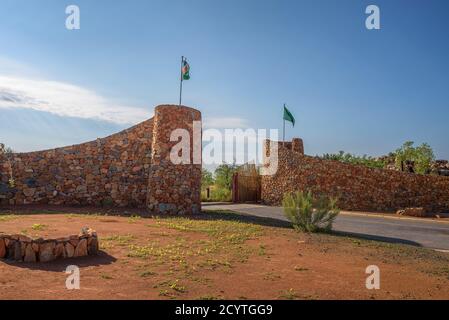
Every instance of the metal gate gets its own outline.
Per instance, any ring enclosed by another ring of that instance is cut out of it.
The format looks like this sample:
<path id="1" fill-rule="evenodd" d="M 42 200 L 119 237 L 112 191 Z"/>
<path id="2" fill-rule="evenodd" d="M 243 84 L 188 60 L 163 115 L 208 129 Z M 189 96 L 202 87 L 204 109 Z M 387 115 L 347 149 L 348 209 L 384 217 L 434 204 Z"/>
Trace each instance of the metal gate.
<path id="1" fill-rule="evenodd" d="M 254 164 L 245 164 L 236 171 L 233 176 L 232 195 L 232 199 L 234 203 L 241 202 L 256 202 L 260 201 L 261 197 L 261 191 L 260 176 L 256 167 Z"/>

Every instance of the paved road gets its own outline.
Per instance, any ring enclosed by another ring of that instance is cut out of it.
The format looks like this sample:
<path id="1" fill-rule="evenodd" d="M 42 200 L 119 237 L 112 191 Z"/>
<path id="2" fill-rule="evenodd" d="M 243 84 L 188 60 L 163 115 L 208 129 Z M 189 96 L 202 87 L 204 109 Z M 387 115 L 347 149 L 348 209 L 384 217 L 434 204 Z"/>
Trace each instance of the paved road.
<path id="1" fill-rule="evenodd" d="M 334 224 L 334 230 L 338 232 L 342 232 L 354 234 L 365 238 L 391 242 L 397 242 L 426 247 L 434 249 L 445 250 L 449 250 L 449 223 L 430 220 L 425 220 L 402 218 L 377 216 L 370 216 L 362 214 L 342 212 L 337 218 Z M 271 207 L 254 204 L 217 204 L 203 203 L 203 210 L 230 210 L 257 217 L 270 218 L 283 221 L 287 221 L 280 207 Z"/>

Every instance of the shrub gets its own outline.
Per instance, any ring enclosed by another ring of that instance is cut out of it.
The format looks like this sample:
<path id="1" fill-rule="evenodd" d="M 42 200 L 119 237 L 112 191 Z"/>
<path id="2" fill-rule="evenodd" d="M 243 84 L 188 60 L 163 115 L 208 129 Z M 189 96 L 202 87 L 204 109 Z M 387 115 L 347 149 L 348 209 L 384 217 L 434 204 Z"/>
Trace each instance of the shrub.
<path id="1" fill-rule="evenodd" d="M 217 186 L 231 190 L 232 186 L 232 178 L 238 167 L 234 164 L 223 164 L 219 166 L 218 166 L 215 171 L 215 182 Z"/>
<path id="2" fill-rule="evenodd" d="M 210 196 L 211 197 L 207 198 L 206 190 L 201 191 L 201 197 L 202 201 L 207 202 L 228 202 L 232 200 L 232 192 L 229 190 L 225 188 L 219 187 L 215 185 L 210 187 Z"/>
<path id="3" fill-rule="evenodd" d="M 410 141 L 406 141 L 400 148 L 396 150 L 395 155 L 395 164 L 398 170 L 402 170 L 402 164 L 407 161 L 410 161 L 414 163 L 414 168 L 415 172 L 421 174 L 425 174 L 430 172 L 431 164 L 435 158 L 432 148 L 426 143 L 421 144 L 420 146 L 414 147 L 414 142 Z"/>
<path id="4" fill-rule="evenodd" d="M 339 212 L 339 210 L 336 205 L 336 199 L 322 196 L 315 199 L 310 191 L 306 193 L 298 191 L 294 193 L 289 193 L 284 195 L 283 204 L 284 213 L 287 218 L 293 225 L 295 229 L 304 232 L 327 232 L 332 229 L 332 225 Z"/>
<path id="5" fill-rule="evenodd" d="M 2 143 L 0 143 L 0 158 L 4 157 L 5 158 L 9 168 L 8 169 L 7 168 L 9 177 L 8 182 L 10 188 L 14 188 L 15 186 L 15 181 L 13 175 L 12 169 L 11 158 L 13 151 L 12 149 L 7 147 Z"/>
<path id="6" fill-rule="evenodd" d="M 323 154 L 321 157 L 322 159 L 339 161 L 356 165 L 363 165 L 372 168 L 384 168 L 386 163 L 381 159 L 376 158 L 365 155 L 361 156 L 353 155 L 355 154 L 346 153 L 343 151 L 339 151 L 339 153 L 333 154 Z"/>
<path id="7" fill-rule="evenodd" d="M 214 181 L 213 176 L 211 172 L 204 168 L 202 168 L 202 175 L 201 186 L 203 190 L 208 187 L 214 184 Z"/>

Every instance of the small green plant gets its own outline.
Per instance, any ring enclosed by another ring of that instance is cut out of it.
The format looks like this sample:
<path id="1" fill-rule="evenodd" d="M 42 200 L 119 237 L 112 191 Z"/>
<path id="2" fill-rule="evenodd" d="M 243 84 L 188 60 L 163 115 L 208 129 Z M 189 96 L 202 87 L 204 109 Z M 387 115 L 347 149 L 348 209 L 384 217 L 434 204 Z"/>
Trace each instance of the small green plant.
<path id="1" fill-rule="evenodd" d="M 196 298 L 199 300 L 223 300 L 223 298 L 222 297 L 218 295 L 219 296 L 215 295 L 203 295 Z"/>
<path id="2" fill-rule="evenodd" d="M 170 296 L 169 292 L 170 291 L 163 289 L 159 291 L 159 296 Z"/>
<path id="3" fill-rule="evenodd" d="M 140 220 L 141 218 L 141 216 L 136 215 L 132 215 L 132 216 L 128 218 L 128 223 L 134 223 Z"/>
<path id="4" fill-rule="evenodd" d="M 266 248 L 265 246 L 261 244 L 260 246 L 259 244 L 259 253 L 258 251 L 259 256 L 265 256 L 266 254 Z"/>
<path id="5" fill-rule="evenodd" d="M 13 220 L 17 218 L 19 218 L 15 215 L 0 215 L 0 222 L 3 222 Z"/>
<path id="6" fill-rule="evenodd" d="M 146 271 L 144 271 L 139 274 L 140 277 L 147 277 L 156 275 L 156 273 L 148 270 Z"/>
<path id="7" fill-rule="evenodd" d="M 7 147 L 2 143 L 0 143 L 0 158 L 5 157 L 7 166 L 8 166 L 7 170 L 8 176 L 9 174 L 8 184 L 10 188 L 15 188 L 15 180 L 13 176 L 13 172 L 11 158 L 12 160 L 13 151 L 11 148 Z"/>
<path id="8" fill-rule="evenodd" d="M 290 300 L 294 300 L 298 298 L 298 296 L 294 289 L 290 288 L 289 290 L 282 291 L 279 297 L 279 298 L 284 299 Z"/>
<path id="9" fill-rule="evenodd" d="M 36 231 L 41 231 L 47 228 L 47 225 L 43 224 L 33 224 L 31 228 Z"/>
<path id="10" fill-rule="evenodd" d="M 299 191 L 295 193 L 289 193 L 284 195 L 283 204 L 284 213 L 287 218 L 293 225 L 295 229 L 304 232 L 327 232 L 332 229 L 332 225 L 339 212 L 339 210 L 336 205 L 336 199 L 323 196 L 315 199 L 310 191 L 306 193 Z"/>
<path id="11" fill-rule="evenodd" d="M 186 292 L 186 287 L 184 286 L 179 285 L 179 280 L 177 279 L 171 283 L 169 287 L 173 290 L 177 292 L 184 293 L 182 292 Z"/>
<path id="12" fill-rule="evenodd" d="M 310 269 L 298 266 L 296 266 L 295 265 L 294 270 L 300 272 L 304 271 L 308 271 Z"/>

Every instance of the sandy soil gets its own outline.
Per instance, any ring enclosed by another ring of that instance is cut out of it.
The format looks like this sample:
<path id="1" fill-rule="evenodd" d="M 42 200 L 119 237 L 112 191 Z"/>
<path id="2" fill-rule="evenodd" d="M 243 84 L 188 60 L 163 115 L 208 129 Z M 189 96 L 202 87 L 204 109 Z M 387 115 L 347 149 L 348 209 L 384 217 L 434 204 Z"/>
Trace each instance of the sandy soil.
<path id="1" fill-rule="evenodd" d="M 25 211 L 0 211 L 0 234 L 24 233 L 30 236 L 54 237 L 76 234 L 84 225 L 96 229 L 100 238 L 101 252 L 99 256 L 61 260 L 48 263 L 27 264 L 0 260 L 0 299 L 449 299 L 449 255 L 420 248 L 382 243 L 333 235 L 304 235 L 284 226 L 273 226 L 262 220 L 236 222 L 232 214 L 211 213 L 194 219 L 178 218 L 143 218 L 81 214 L 94 211 L 87 209 L 64 209 L 65 213 L 37 214 L 43 210 Z M 365 288 L 366 266 L 375 264 L 381 269 L 381 290 L 369 290 Z M 81 271 L 81 290 L 67 290 L 65 268 L 69 265 L 78 265 Z"/>

